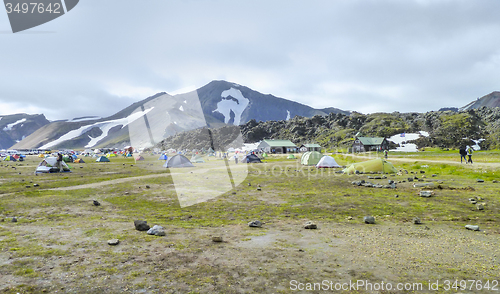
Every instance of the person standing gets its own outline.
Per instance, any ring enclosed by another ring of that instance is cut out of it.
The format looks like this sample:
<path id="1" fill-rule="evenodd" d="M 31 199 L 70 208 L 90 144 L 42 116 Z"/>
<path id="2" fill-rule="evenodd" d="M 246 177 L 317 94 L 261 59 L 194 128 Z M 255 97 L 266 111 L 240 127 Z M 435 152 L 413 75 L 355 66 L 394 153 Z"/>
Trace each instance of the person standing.
<path id="1" fill-rule="evenodd" d="M 465 147 L 461 147 L 459 151 L 459 152 L 461 156 L 461 162 L 462 164 L 464 160 L 465 161 L 467 165 L 467 157 L 466 159 L 467 152 Z"/>
<path id="2" fill-rule="evenodd" d="M 388 151 L 386 148 L 384 151 L 384 156 L 386 160 L 388 157 Z"/>
<path id="3" fill-rule="evenodd" d="M 473 163 L 472 158 L 473 149 L 469 146 L 467 146 L 467 152 L 468 160 L 467 162 L 471 164 Z"/>
<path id="4" fill-rule="evenodd" d="M 58 168 L 59 166 L 59 171 L 62 172 L 63 172 L 63 167 L 62 160 L 63 162 L 63 157 L 61 153 L 58 153 L 57 162 Z"/>

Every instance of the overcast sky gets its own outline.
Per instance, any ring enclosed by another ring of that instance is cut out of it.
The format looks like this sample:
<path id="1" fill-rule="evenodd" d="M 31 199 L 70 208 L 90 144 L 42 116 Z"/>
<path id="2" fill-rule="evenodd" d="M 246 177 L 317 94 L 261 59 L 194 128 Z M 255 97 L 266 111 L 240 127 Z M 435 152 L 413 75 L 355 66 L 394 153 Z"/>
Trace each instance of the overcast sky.
<path id="1" fill-rule="evenodd" d="M 53 21 L 20 33 L 12 34 L 6 11 L 0 9 L 0 114 L 43 113 L 49 120 L 64 119 L 91 115 L 108 116 L 135 102 L 162 91 L 174 93 L 180 89 L 199 88 L 212 80 L 223 79 L 249 87 L 257 91 L 300 102 L 316 108 L 333 107 L 366 113 L 377 112 L 424 112 L 445 107 L 461 107 L 475 99 L 500 89 L 500 0 L 463 1 L 457 0 L 373 0 L 261 0 L 244 1 L 226 0 L 164 0 L 160 1 L 118 0 L 82 0 L 75 8 L 65 15 Z"/>

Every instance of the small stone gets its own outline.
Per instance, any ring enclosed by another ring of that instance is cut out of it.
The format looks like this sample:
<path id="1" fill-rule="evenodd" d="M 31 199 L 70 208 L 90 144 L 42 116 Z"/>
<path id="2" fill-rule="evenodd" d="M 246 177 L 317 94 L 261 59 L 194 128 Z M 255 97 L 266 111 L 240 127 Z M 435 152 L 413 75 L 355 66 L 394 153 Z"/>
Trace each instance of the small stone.
<path id="1" fill-rule="evenodd" d="M 353 217 L 352 216 L 348 216 L 347 219 L 348 220 L 353 220 Z"/>
<path id="2" fill-rule="evenodd" d="M 258 220 L 254 220 L 256 221 L 252 221 L 248 223 L 248 226 L 251 227 L 262 227 L 262 222 Z"/>
<path id="3" fill-rule="evenodd" d="M 469 202 L 472 204 L 476 204 L 477 202 L 478 201 L 474 198 L 469 198 Z"/>
<path id="4" fill-rule="evenodd" d="M 427 197 L 427 198 L 432 196 L 433 195 L 433 191 L 420 191 L 419 196 L 422 197 Z"/>
<path id="5" fill-rule="evenodd" d="M 18 221 L 16 217 L 13 217 L 11 221 L 11 222 L 15 222 L 14 223 Z"/>
<path id="6" fill-rule="evenodd" d="M 483 183 L 485 181 L 482 179 L 477 179 L 478 184 L 479 183 Z"/>
<path id="7" fill-rule="evenodd" d="M 423 174 L 426 172 L 424 170 L 420 170 L 420 173 Z"/>
<path id="8" fill-rule="evenodd" d="M 480 203 L 479 203 L 477 204 L 476 205 L 476 209 L 479 210 L 484 210 L 484 205 Z"/>
<path id="9" fill-rule="evenodd" d="M 147 231 L 147 234 L 151 235 L 160 236 L 164 236 L 167 234 L 164 232 L 164 228 L 158 225 L 155 225 Z"/>
<path id="10" fill-rule="evenodd" d="M 469 230 L 477 231 L 481 230 L 479 228 L 479 226 L 475 225 L 466 225 L 465 228 Z"/>
<path id="11" fill-rule="evenodd" d="M 97 200 L 93 200 L 93 205 L 96 206 L 100 206 L 101 205 Z"/>
<path id="12" fill-rule="evenodd" d="M 145 186 L 147 187 L 145 188 L 150 189 L 150 186 L 148 185 Z"/>
<path id="13" fill-rule="evenodd" d="M 31 188 L 31 186 L 30 185 L 26 185 L 26 188 Z"/>
<path id="14" fill-rule="evenodd" d="M 213 242 L 223 242 L 223 240 L 222 236 L 213 236 L 212 239 Z"/>
<path id="15" fill-rule="evenodd" d="M 417 225 L 422 224 L 422 223 L 419 217 L 415 217 L 413 220 L 413 223 Z"/>
<path id="16" fill-rule="evenodd" d="M 437 177 L 437 174 L 432 174 L 432 177 Z"/>
<path id="17" fill-rule="evenodd" d="M 400 196 L 397 194 L 393 197 L 398 198 Z"/>
<path id="18" fill-rule="evenodd" d="M 32 186 L 36 187 L 39 187 L 39 184 L 35 184 Z"/>
<path id="19" fill-rule="evenodd" d="M 251 183 L 249 181 L 248 186 L 251 186 Z"/>
<path id="20" fill-rule="evenodd" d="M 118 245 L 120 241 L 117 239 L 112 239 L 107 241 L 108 245 L 114 246 Z"/>
<path id="21" fill-rule="evenodd" d="M 365 216 L 363 219 L 363 221 L 367 224 L 375 224 L 375 218 L 372 216 Z"/>
<path id="22" fill-rule="evenodd" d="M 148 222 L 141 220 L 135 220 L 134 223 L 136 230 L 141 231 L 148 231 L 150 228 L 149 224 L 148 226 L 147 223 Z"/>
<path id="23" fill-rule="evenodd" d="M 496 180 L 493 180 L 492 183 L 498 183 L 500 181 Z"/>
<path id="24" fill-rule="evenodd" d="M 257 187 L 257 191 L 261 191 L 261 187 Z"/>
<path id="25" fill-rule="evenodd" d="M 309 221 L 305 223 L 304 228 L 307 229 L 317 229 L 317 225 L 311 221 Z"/>
<path id="26" fill-rule="evenodd" d="M 236 195 L 236 192 L 234 191 L 230 194 L 235 195 Z"/>
<path id="27" fill-rule="evenodd" d="M 408 182 L 413 182 L 414 179 L 412 178 L 407 178 Z"/>

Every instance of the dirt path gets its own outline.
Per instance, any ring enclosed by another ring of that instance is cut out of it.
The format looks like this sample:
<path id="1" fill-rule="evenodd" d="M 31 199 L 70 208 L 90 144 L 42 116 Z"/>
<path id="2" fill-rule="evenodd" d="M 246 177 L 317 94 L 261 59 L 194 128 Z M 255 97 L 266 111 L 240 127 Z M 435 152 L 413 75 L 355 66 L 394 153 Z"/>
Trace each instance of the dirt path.
<path id="1" fill-rule="evenodd" d="M 439 163 L 458 165 L 461 165 L 472 168 L 482 167 L 493 168 L 500 168 L 500 163 L 480 162 L 476 162 L 472 165 L 463 164 L 458 161 L 444 160 L 433 160 L 417 158 L 411 158 L 393 157 L 389 157 L 388 160 L 390 161 L 409 162 L 413 163 L 419 161 L 417 162 Z M 353 157 L 358 158 L 369 159 L 373 159 L 377 157 L 368 156 L 364 156 L 352 154 L 342 154 L 344 155 Z"/>

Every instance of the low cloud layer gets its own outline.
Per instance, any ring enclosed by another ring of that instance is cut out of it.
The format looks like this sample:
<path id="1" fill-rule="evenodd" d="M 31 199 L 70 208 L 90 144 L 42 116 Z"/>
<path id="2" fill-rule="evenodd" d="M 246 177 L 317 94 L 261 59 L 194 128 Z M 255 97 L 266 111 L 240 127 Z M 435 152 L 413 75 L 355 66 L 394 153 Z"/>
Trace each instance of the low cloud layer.
<path id="1" fill-rule="evenodd" d="M 171 93 L 181 88 L 202 86 L 214 79 L 222 79 L 238 83 L 259 91 L 303 103 L 317 108 L 332 107 L 363 112 L 423 112 L 446 107 L 459 107 L 500 88 L 498 84 L 500 68 L 500 20 L 498 16 L 500 2 L 492 0 L 479 2 L 438 0 L 432 1 L 397 1 L 393 0 L 361 1 L 317 1 L 280 0 L 262 1 L 151 1 L 113 0 L 107 1 L 83 0 L 69 13 L 51 22 L 24 32 L 11 34 L 6 12 L 0 14 L 0 81 L 0 102 L 2 114 L 25 112 L 42 113 L 52 120 L 91 115 L 108 116 L 133 103 L 162 91 Z"/>

